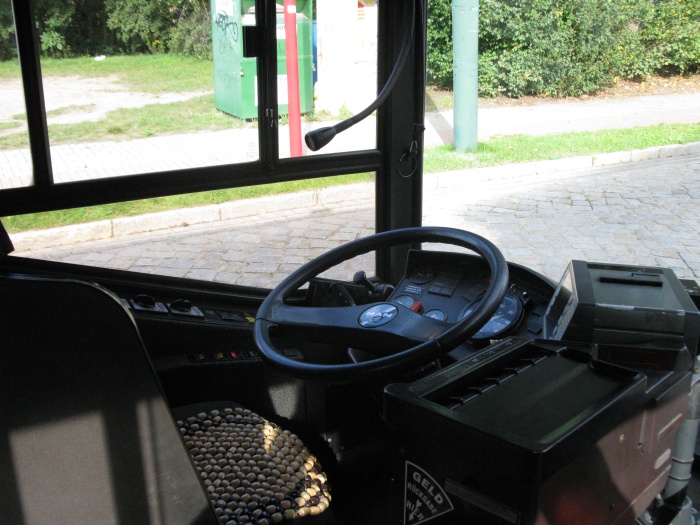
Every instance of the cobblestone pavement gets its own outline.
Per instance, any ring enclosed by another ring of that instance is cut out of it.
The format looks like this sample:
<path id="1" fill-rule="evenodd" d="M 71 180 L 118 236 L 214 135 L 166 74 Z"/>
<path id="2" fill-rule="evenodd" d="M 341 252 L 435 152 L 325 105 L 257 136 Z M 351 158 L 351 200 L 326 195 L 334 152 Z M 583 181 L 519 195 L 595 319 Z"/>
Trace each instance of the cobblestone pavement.
<path id="1" fill-rule="evenodd" d="M 423 224 L 466 229 L 487 237 L 500 247 L 508 260 L 527 266 L 557 281 L 571 259 L 670 267 L 682 278 L 700 278 L 700 155 L 685 155 L 676 157 L 536 175 L 491 176 L 472 183 L 425 190 Z M 30 256 L 69 262 L 262 287 L 272 286 L 308 259 L 344 242 L 372 233 L 374 228 L 374 209 L 372 201 L 363 190 L 361 196 L 338 207 L 300 207 L 290 211 L 269 212 L 258 216 L 184 227 L 65 247 L 33 251 Z M 374 263 L 366 256 L 360 260 L 347 262 L 328 276 L 347 277 L 358 269 L 371 270 Z"/>
<path id="2" fill-rule="evenodd" d="M 312 207 L 266 213 L 254 218 L 248 217 L 156 231 L 126 237 L 119 240 L 105 240 L 83 243 L 68 247 L 43 249 L 24 254 L 37 258 L 103 267 L 251 286 L 268 287 L 279 282 L 306 261 L 348 241 L 374 233 L 374 214 L 372 202 L 364 197 L 358 202 L 348 204 L 340 211 L 322 207 Z M 375 265 L 368 256 L 347 262 L 325 275 L 329 277 L 343 278 L 362 268 L 370 272 Z"/>
<path id="3" fill-rule="evenodd" d="M 448 188 L 426 193 L 424 224 L 447 225 L 469 230 L 489 238 L 500 247 L 508 260 L 527 266 L 557 280 L 571 259 L 670 267 L 682 278 L 700 279 L 700 154 L 621 164 L 613 166 L 496 181 L 460 193 Z"/>

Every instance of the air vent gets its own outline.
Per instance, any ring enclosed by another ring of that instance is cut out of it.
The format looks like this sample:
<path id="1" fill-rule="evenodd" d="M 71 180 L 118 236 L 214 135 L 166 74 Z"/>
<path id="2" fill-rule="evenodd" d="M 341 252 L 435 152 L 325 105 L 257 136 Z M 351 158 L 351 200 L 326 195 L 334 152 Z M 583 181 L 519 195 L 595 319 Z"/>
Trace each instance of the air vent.
<path id="1" fill-rule="evenodd" d="M 523 353 L 518 356 L 511 356 L 502 363 L 486 367 L 482 370 L 476 370 L 472 373 L 465 374 L 462 379 L 449 384 L 447 388 L 430 394 L 426 398 L 433 402 L 450 409 L 455 409 L 467 403 L 504 383 L 550 356 L 553 352 L 534 346 L 528 346 Z"/>

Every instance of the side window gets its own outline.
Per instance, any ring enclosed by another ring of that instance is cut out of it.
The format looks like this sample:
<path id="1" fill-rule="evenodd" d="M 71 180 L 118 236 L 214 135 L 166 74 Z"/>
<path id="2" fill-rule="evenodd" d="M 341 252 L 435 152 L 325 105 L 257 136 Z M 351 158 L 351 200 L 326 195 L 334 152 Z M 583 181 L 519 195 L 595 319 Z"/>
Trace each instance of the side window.
<path id="1" fill-rule="evenodd" d="M 73 2 L 66 0 L 55 0 L 51 2 L 34 2 L 34 9 L 40 31 L 41 65 L 54 182 L 58 183 L 254 161 L 258 159 L 257 114 L 234 114 L 220 110 L 211 58 L 214 48 L 236 55 L 242 47 L 236 26 L 220 19 L 221 13 L 210 13 L 202 2 L 192 2 L 171 12 L 163 2 Z M 227 32 L 213 44 L 211 31 L 221 27 Z"/>
<path id="2" fill-rule="evenodd" d="M 28 151 L 27 115 L 24 101 L 22 77 L 17 52 L 14 17 L 10 0 L 0 0 L 0 162 L 0 189 L 28 186 L 32 184 L 32 161 Z"/>
<path id="3" fill-rule="evenodd" d="M 173 7 L 165 2 L 37 0 L 17 4 L 23 13 L 19 52 L 25 67 L 25 105 L 34 110 L 29 137 L 16 122 L 23 117 L 17 84 L 22 77 L 17 62 L 11 0 L 0 0 L 4 6 L 0 15 L 0 39 L 5 35 L 0 59 L 4 59 L 1 79 L 16 96 L 5 107 L 6 129 L 0 139 L 0 150 L 14 150 L 11 156 L 25 159 L 21 177 L 0 181 L 0 189 L 70 183 L 192 169 L 177 185 L 186 185 L 194 177 L 217 177 L 202 185 L 221 186 L 224 178 L 235 179 L 234 184 L 246 185 L 261 172 L 258 161 L 267 166 L 279 159 L 312 155 L 303 138 L 309 131 L 334 125 L 364 110 L 377 97 L 377 53 L 378 7 L 376 0 L 300 0 L 286 4 L 283 0 L 200 0 Z M 377 117 L 373 114 L 338 136 L 318 154 L 364 151 L 377 149 Z M 29 176 L 28 159 L 33 159 L 34 180 Z M 160 180 L 163 193 L 173 181 Z M 241 166 L 234 173 L 223 166 Z M 35 29 L 27 20 L 33 16 Z"/>
<path id="4" fill-rule="evenodd" d="M 370 105 L 377 93 L 377 1 L 297 0 L 295 13 L 285 13 L 284 1 L 218 0 L 186 3 L 186 7 L 162 11 L 164 3 L 138 0 L 127 2 L 85 2 L 30 0 L 37 27 L 41 90 L 15 91 L 18 105 L 44 102 L 46 171 L 31 165 L 37 145 L 19 127 L 0 137 L 0 149 L 25 160 L 21 178 L 0 182 L 1 189 L 23 188 L 26 192 L 0 195 L 0 214 L 15 246 L 15 255 L 108 268 L 261 287 L 273 287 L 298 266 L 331 248 L 375 231 L 375 177 L 379 166 L 375 114 L 342 134 L 316 155 L 333 153 L 332 164 L 315 160 L 302 138 L 307 131 L 338 122 Z M 261 83 L 271 63 L 269 54 L 259 47 L 251 52 L 249 38 L 259 38 L 275 18 L 277 109 L 272 118 L 259 119 L 261 105 L 274 99 L 274 92 Z M 373 254 L 329 273 L 327 277 L 349 279 L 358 270 L 374 273 Z M 16 48 L 8 45 L 14 55 L 2 64 L 3 83 L 22 84 Z M 297 61 L 287 61 L 288 41 L 296 39 Z M 289 89 L 292 62 L 296 65 L 299 89 Z M 295 119 L 291 114 L 290 97 L 298 97 Z M 263 27 L 258 18 L 267 9 L 269 25 Z M 7 14 L 12 15 L 11 0 L 2 0 Z M 369 151 L 365 159 L 343 154 Z M 288 14 L 297 22 L 293 31 L 287 27 Z M 293 140 L 301 143 L 301 154 L 293 151 Z M 41 131 L 41 118 L 32 123 Z M 290 131 L 295 120 L 297 135 Z"/>

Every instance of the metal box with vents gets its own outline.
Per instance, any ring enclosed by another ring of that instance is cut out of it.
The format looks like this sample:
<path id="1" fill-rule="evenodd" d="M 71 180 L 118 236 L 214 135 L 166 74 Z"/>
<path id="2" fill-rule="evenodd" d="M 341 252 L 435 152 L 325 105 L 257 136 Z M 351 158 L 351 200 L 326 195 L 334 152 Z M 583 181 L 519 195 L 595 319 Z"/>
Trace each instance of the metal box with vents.
<path id="1" fill-rule="evenodd" d="M 439 499 L 448 500 L 453 510 L 434 516 L 434 523 L 472 523 L 481 525 L 571 523 L 631 523 L 663 488 L 670 467 L 675 431 L 684 419 L 691 373 L 672 377 L 661 394 L 650 400 L 645 373 L 592 359 L 589 348 L 578 349 L 556 342 L 506 339 L 412 384 L 391 384 L 386 391 L 386 418 L 396 428 L 404 464 L 395 466 L 399 483 L 409 465 L 426 473 L 444 492 Z M 419 492 L 408 475 L 397 497 L 404 497 L 404 504 L 397 503 L 394 508 L 416 508 L 410 499 Z M 425 491 L 421 509 L 436 509 Z M 577 513 L 588 518 L 578 520 Z"/>

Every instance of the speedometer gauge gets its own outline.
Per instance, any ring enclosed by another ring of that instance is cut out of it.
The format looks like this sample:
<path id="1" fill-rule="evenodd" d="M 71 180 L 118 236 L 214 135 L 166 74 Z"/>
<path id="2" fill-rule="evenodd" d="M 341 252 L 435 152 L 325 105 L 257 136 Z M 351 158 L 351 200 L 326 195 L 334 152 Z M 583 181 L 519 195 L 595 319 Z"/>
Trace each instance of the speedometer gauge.
<path id="1" fill-rule="evenodd" d="M 523 307 L 521 301 L 516 297 L 510 294 L 506 294 L 495 313 L 487 322 L 471 339 L 491 339 L 500 337 L 504 335 L 511 329 L 515 329 L 521 321 L 523 314 Z M 463 320 L 474 312 L 481 302 L 480 298 L 467 306 L 460 316 Z"/>
<path id="2" fill-rule="evenodd" d="M 439 309 L 433 309 L 428 311 L 423 314 L 427 317 L 438 320 L 443 321 L 447 320 L 447 316 L 445 312 Z"/>
<path id="3" fill-rule="evenodd" d="M 409 280 L 415 284 L 424 284 L 428 282 L 433 279 L 435 275 L 434 271 L 431 268 L 424 267 L 420 268 L 416 268 L 409 277 Z"/>

